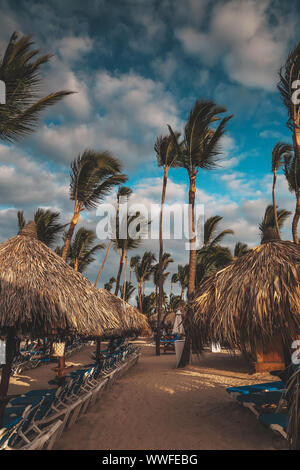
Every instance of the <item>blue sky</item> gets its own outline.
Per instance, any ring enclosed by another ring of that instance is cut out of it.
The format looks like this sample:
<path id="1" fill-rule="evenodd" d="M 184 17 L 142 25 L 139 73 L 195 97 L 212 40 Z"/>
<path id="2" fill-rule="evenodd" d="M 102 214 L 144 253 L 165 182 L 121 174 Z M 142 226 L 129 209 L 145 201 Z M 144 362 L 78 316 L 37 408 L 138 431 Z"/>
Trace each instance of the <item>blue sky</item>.
<path id="1" fill-rule="evenodd" d="M 78 92 L 44 114 L 36 133 L 14 146 L 0 145 L 0 237 L 5 240 L 17 231 L 16 211 L 22 209 L 29 220 L 36 207 L 58 208 L 66 220 L 71 219 L 72 205 L 68 198 L 68 175 L 70 161 L 87 147 L 110 151 L 123 162 L 136 201 L 159 203 L 161 187 L 161 170 L 157 167 L 153 146 L 157 135 L 167 132 L 166 123 L 180 131 L 196 98 L 208 98 L 227 108 L 229 114 L 234 114 L 222 143 L 223 159 L 219 169 L 199 174 L 197 201 L 205 204 L 205 216 L 218 214 L 224 216 L 223 227 L 232 227 L 236 233 L 225 241 L 231 247 L 239 240 L 254 246 L 259 240 L 257 226 L 271 197 L 271 183 L 270 162 L 272 149 L 278 140 L 292 141 L 286 125 L 287 115 L 276 88 L 278 68 L 283 64 L 288 52 L 298 40 L 299 13 L 296 0 L 288 3 L 268 0 L 171 0 L 56 1 L 0 0 L 0 52 L 5 46 L 11 33 L 16 30 L 24 34 L 33 34 L 36 43 L 43 51 L 54 53 L 53 59 L 44 71 L 45 77 L 44 92 L 67 88 Z M 173 170 L 170 174 L 167 202 L 187 202 L 187 174 L 182 170 Z M 293 211 L 294 201 L 281 174 L 278 183 L 278 205 Z M 186 262 L 187 254 L 177 242 L 166 246 L 178 263 Z M 103 281 L 114 274 L 118 255 L 113 253 Z M 91 212 L 80 222 L 95 229 L 97 221 L 95 212 Z M 102 252 L 87 274 L 92 281 L 103 256 Z M 157 250 L 156 242 L 149 242 L 143 248 Z M 290 239 L 290 220 L 283 235 Z"/>

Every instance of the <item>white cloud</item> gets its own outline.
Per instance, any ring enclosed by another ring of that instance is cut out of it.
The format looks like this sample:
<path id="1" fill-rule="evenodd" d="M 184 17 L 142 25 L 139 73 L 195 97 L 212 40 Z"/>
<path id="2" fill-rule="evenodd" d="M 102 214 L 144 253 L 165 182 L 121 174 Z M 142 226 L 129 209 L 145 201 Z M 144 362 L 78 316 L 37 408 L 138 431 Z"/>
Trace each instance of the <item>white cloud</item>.
<path id="1" fill-rule="evenodd" d="M 293 34 L 296 22 L 291 16 L 283 18 L 273 4 L 272 13 L 276 18 L 276 24 L 271 24 L 269 20 L 272 0 L 232 0 L 225 3 L 215 5 L 212 11 L 208 32 L 204 33 L 190 26 L 184 26 L 176 29 L 176 34 L 187 52 L 198 56 L 210 66 L 222 62 L 227 73 L 231 79 L 248 87 L 258 87 L 272 91 L 277 80 L 277 71 L 285 56 L 289 40 Z"/>

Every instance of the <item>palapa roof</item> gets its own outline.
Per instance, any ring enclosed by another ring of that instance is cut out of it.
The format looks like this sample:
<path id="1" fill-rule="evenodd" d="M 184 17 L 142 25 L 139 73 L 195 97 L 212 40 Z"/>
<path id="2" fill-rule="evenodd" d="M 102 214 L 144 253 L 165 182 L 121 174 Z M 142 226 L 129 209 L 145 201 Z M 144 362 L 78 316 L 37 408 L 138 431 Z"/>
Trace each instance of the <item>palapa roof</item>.
<path id="1" fill-rule="evenodd" d="M 145 317 L 141 318 L 136 309 L 117 297 L 101 289 L 97 289 L 85 278 L 64 262 L 64 260 L 43 243 L 37 239 L 35 222 L 30 222 L 18 235 L 0 244 L 0 335 L 5 336 L 10 328 L 16 329 L 16 335 L 36 337 L 55 335 L 61 336 L 76 334 L 84 336 L 106 336 L 118 334 L 127 335 L 133 332 L 137 333 L 147 329 L 147 323 Z"/>
<path id="2" fill-rule="evenodd" d="M 296 337 L 296 332 L 300 327 L 300 247 L 293 242 L 276 240 L 266 241 L 209 278 L 201 285 L 194 303 L 194 315 L 191 319 L 190 332 L 199 351 L 206 341 L 216 341 L 226 345 L 233 350 L 242 346 L 244 350 L 254 354 L 257 350 L 257 344 L 267 344 L 271 337 L 278 335 L 282 337 L 284 343 L 289 346 Z"/>

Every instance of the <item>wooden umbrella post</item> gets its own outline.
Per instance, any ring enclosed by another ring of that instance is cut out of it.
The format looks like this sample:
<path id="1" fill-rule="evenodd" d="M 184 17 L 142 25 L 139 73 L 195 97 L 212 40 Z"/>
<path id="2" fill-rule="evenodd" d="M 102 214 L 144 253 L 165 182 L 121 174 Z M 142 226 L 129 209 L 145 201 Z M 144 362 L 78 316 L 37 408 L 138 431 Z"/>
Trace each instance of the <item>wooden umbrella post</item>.
<path id="1" fill-rule="evenodd" d="M 99 364 L 101 359 L 101 342 L 100 338 L 97 338 L 96 341 L 96 360 L 97 364 Z"/>

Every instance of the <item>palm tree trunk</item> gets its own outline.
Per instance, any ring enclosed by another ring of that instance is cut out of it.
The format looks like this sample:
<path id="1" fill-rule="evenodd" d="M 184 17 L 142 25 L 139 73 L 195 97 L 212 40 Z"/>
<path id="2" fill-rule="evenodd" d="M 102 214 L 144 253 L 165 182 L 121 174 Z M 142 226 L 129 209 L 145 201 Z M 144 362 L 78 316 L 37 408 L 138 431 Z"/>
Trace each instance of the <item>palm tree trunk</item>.
<path id="1" fill-rule="evenodd" d="M 279 239 L 281 239 L 280 229 L 279 227 L 277 209 L 275 197 L 275 190 L 277 178 L 277 171 L 278 170 L 274 169 L 273 182 L 272 192 L 273 206 L 274 216 L 276 229 Z"/>
<path id="2" fill-rule="evenodd" d="M 194 293 L 195 288 L 196 266 L 197 263 L 196 246 L 195 219 L 194 206 L 195 206 L 196 180 L 196 174 L 193 173 L 190 177 L 189 202 L 189 229 L 191 238 L 190 239 L 190 246 L 189 269 L 188 298 L 188 307 L 186 315 L 188 317 L 192 316 L 191 307 L 191 303 Z M 191 350 L 191 339 L 189 334 L 189 330 L 187 330 L 185 343 L 181 358 L 178 365 L 178 368 L 182 368 L 189 364 L 190 360 Z"/>
<path id="3" fill-rule="evenodd" d="M 194 292 L 195 287 L 196 267 L 196 245 L 195 222 L 195 209 L 194 211 L 195 203 L 195 199 L 196 187 L 195 183 L 196 179 L 196 175 L 195 174 L 190 177 L 189 202 L 189 221 L 190 237 L 191 235 L 190 242 L 189 267 L 189 277 L 188 290 L 188 294 L 189 300 Z"/>
<path id="4" fill-rule="evenodd" d="M 121 251 L 120 261 L 118 273 L 116 281 L 115 294 L 116 295 L 118 295 L 120 285 L 120 281 L 123 268 L 125 260 L 126 249 L 123 247 Z"/>
<path id="5" fill-rule="evenodd" d="M 122 297 L 125 301 L 126 291 L 126 284 L 127 272 L 128 256 L 128 248 L 126 251 L 125 263 L 124 272 L 123 289 L 123 295 Z"/>
<path id="6" fill-rule="evenodd" d="M 112 245 L 112 240 L 111 240 L 108 246 L 106 254 L 100 269 L 99 271 L 95 282 L 94 285 L 96 287 L 98 283 L 100 278 L 106 262 Z"/>
<path id="7" fill-rule="evenodd" d="M 76 258 L 74 264 L 74 268 L 76 272 L 78 272 L 79 262 L 79 258 Z"/>
<path id="8" fill-rule="evenodd" d="M 142 281 L 139 281 L 138 284 L 138 293 L 139 309 L 142 314 L 143 313 L 142 304 Z"/>
<path id="9" fill-rule="evenodd" d="M 159 242 L 160 246 L 159 253 L 159 273 L 158 286 L 159 290 L 158 307 L 157 325 L 156 348 L 156 355 L 160 357 L 160 340 L 161 318 L 163 299 L 163 264 L 162 266 L 163 260 L 163 215 L 166 192 L 168 177 L 168 168 L 164 168 L 164 173 L 162 193 L 161 204 L 160 218 L 159 237 Z"/>
<path id="10" fill-rule="evenodd" d="M 298 189 L 296 193 L 296 207 L 293 220 L 292 223 L 292 231 L 293 239 L 294 243 L 299 244 L 298 229 L 298 224 L 300 216 L 300 190 Z"/>
<path id="11" fill-rule="evenodd" d="M 76 226 L 78 222 L 80 214 L 80 204 L 78 205 L 75 204 L 75 208 L 73 217 L 70 224 L 66 238 L 62 253 L 62 257 L 65 262 L 67 262 L 67 260 L 69 252 L 71 240 Z"/>

